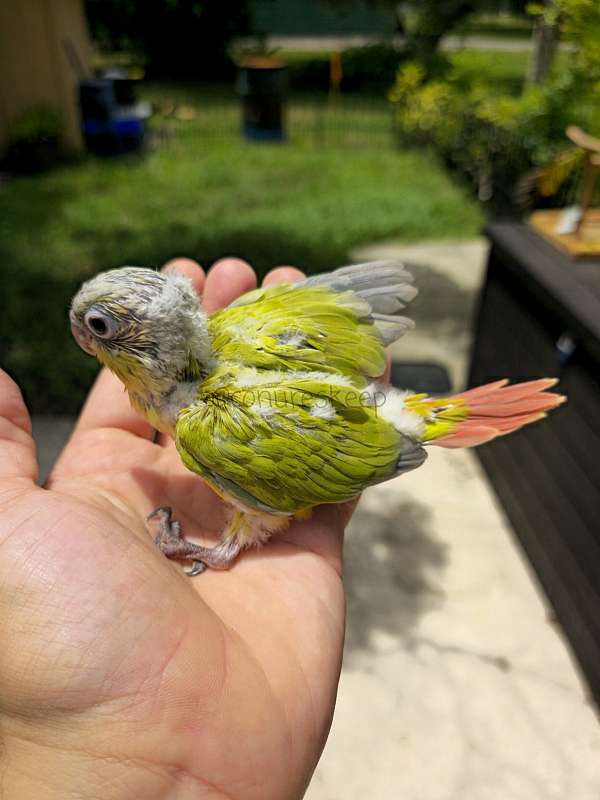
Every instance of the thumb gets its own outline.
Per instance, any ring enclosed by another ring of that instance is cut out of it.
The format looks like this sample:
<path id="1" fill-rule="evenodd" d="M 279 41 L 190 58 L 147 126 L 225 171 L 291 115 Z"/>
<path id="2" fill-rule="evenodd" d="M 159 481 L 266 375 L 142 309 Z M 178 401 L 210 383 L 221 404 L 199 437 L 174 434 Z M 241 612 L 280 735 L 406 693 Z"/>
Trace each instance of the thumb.
<path id="1" fill-rule="evenodd" d="M 31 421 L 20 390 L 16 383 L 9 377 L 7 373 L 0 369 L 0 480 L 13 479 L 24 479 L 33 482 L 38 478 L 38 468 L 35 444 L 31 434 Z"/>

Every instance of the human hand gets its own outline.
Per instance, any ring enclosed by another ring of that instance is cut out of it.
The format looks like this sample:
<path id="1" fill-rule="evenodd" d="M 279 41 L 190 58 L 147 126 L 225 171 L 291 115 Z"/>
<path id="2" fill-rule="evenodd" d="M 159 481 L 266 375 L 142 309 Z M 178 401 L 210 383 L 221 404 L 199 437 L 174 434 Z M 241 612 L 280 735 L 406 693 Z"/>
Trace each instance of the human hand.
<path id="1" fill-rule="evenodd" d="M 224 521 L 223 504 L 201 480 L 183 467 L 171 441 L 151 442 L 152 428 L 132 411 L 120 382 L 103 370 L 87 401 L 76 428 L 44 488 L 36 487 L 37 465 L 29 418 L 17 386 L 0 370 L 0 781 L 6 798 L 182 799 L 291 800 L 302 796 L 322 750 L 331 720 L 340 668 L 344 625 L 344 601 L 340 576 L 343 529 L 351 513 L 351 505 L 320 507 L 309 522 L 294 523 L 287 533 L 274 537 L 261 551 L 246 551 L 228 572 L 208 572 L 192 580 L 156 549 L 144 518 L 157 506 L 171 505 L 187 537 L 217 533 Z M 206 276 L 196 264 L 182 259 L 167 266 L 190 276 L 210 312 L 255 286 L 255 275 L 246 263 L 230 259 L 219 262 Z M 302 274 L 293 268 L 279 268 L 266 277 L 265 283 L 297 280 Z"/>

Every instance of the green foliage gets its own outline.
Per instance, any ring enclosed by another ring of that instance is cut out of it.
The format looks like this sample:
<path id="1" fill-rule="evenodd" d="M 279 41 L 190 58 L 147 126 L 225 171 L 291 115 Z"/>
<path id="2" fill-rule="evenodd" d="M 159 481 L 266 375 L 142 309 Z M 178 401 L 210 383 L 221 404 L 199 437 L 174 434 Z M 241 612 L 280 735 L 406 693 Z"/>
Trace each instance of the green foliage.
<path id="1" fill-rule="evenodd" d="M 413 14 L 407 19 L 411 20 L 407 26 L 407 50 L 410 57 L 417 59 L 426 64 L 436 51 L 441 38 L 476 11 L 480 9 L 482 5 L 481 0 L 444 0 L 443 4 L 437 0 L 420 0 L 412 5 Z"/>
<path id="2" fill-rule="evenodd" d="M 537 173 L 537 187 L 539 192 L 542 197 L 550 197 L 554 196 L 582 165 L 584 156 L 582 149 L 575 147 L 569 147 L 561 151 L 540 168 Z"/>
<path id="3" fill-rule="evenodd" d="M 24 143 L 31 144 L 59 138 L 63 125 L 61 114 L 52 108 L 42 105 L 36 105 L 24 112 L 9 128 L 9 144 Z"/>
<path id="4" fill-rule="evenodd" d="M 247 32 L 247 3 L 242 0 L 86 0 L 86 8 L 92 36 L 101 48 L 109 51 L 131 49 L 144 55 L 149 74 L 154 76 L 190 78 L 194 77 L 211 78 L 232 77 L 235 68 L 228 54 L 228 45 L 233 36 Z"/>
<path id="5" fill-rule="evenodd" d="M 390 149 L 367 150 L 314 149 L 296 145 L 259 147 L 235 141 L 200 148 L 197 139 L 168 150 L 103 162 L 91 159 L 36 178 L 24 178 L 8 184 L 0 195 L 0 295 L 6 300 L 0 320 L 0 362 L 19 380 L 34 411 L 76 412 L 97 366 L 79 350 L 70 336 L 67 314 L 70 299 L 80 282 L 102 269 L 124 264 L 159 265 L 178 254 L 194 257 L 207 266 L 224 255 L 235 254 L 248 259 L 262 274 L 279 263 L 295 263 L 310 273 L 343 264 L 352 247 L 389 236 L 407 239 L 474 235 L 482 221 L 477 206 L 451 183 L 433 158 L 413 153 L 399 154 Z"/>
<path id="6" fill-rule="evenodd" d="M 450 69 L 447 76 L 455 87 L 467 92 L 473 85 L 483 82 L 493 87 L 498 94 L 520 95 L 524 85 L 524 79 L 531 56 L 531 52 L 522 50 L 512 51 L 497 51 L 466 48 L 448 54 Z M 562 66 L 564 60 L 560 53 L 559 60 Z"/>
<path id="7" fill-rule="evenodd" d="M 577 98 L 581 104 L 586 103 L 587 113 L 568 121 L 575 122 L 598 136 L 600 132 L 600 5 L 594 0 L 548 0 L 545 4 L 533 3 L 528 4 L 529 13 L 544 25 L 557 27 L 561 37 L 574 45 L 565 68 L 558 74 L 561 80 L 554 79 L 563 97 L 567 92 L 570 100 Z M 573 188 L 577 177 L 582 168 L 583 154 L 579 148 L 563 146 L 535 171 L 537 190 L 542 197 L 551 197 L 566 186 Z"/>
<path id="8" fill-rule="evenodd" d="M 443 80 L 428 80 L 424 68 L 414 63 L 405 64 L 399 69 L 389 97 L 396 107 L 399 133 L 403 141 L 432 147 L 439 152 L 446 162 L 464 174 L 475 188 L 480 199 L 490 202 L 497 212 L 514 211 L 514 194 L 523 175 L 553 159 L 565 146 L 564 132 L 568 124 L 578 124 L 593 131 L 600 122 L 600 81 L 594 67 L 596 43 L 588 48 L 583 35 L 575 52 L 561 57 L 548 82 L 542 87 L 527 87 L 520 94 L 508 93 L 509 84 L 498 79 L 496 71 L 473 69 L 473 61 L 466 70 L 459 54 L 453 57 L 453 65 Z M 559 0 L 564 5 L 588 0 Z M 569 31 L 581 30 L 572 20 Z M 487 56 L 480 56 L 481 67 Z M 496 53 L 494 57 L 498 63 L 502 60 Z"/>
<path id="9" fill-rule="evenodd" d="M 398 66 L 404 55 L 396 48 L 390 45 L 380 44 L 374 44 L 365 46 L 346 49 L 342 55 L 342 90 L 348 91 L 361 90 L 386 90 L 393 80 Z"/>
<path id="10" fill-rule="evenodd" d="M 526 0 L 519 0 L 512 11 L 507 13 L 504 7 L 501 12 L 497 10 L 493 13 L 476 13 L 470 16 L 456 27 L 456 33 L 460 35 L 491 36 L 495 38 L 530 39 L 532 31 L 532 21 L 524 13 L 527 4 Z"/>
<path id="11" fill-rule="evenodd" d="M 63 126 L 61 114 L 48 106 L 38 105 L 30 108 L 19 117 L 9 126 L 7 145 L 3 157 L 3 166 L 12 172 L 18 174 L 28 174 L 42 171 L 51 168 L 59 161 L 60 153 L 60 136 Z"/>
<path id="12" fill-rule="evenodd" d="M 342 78 L 341 89 L 344 93 L 357 91 L 379 93 L 383 96 L 394 79 L 398 66 L 405 57 L 404 52 L 391 45 L 381 43 L 345 49 L 342 53 Z M 289 82 L 292 89 L 301 91 L 312 90 L 328 91 L 330 83 L 330 53 L 304 54 L 304 58 L 287 59 L 287 54 L 283 51 L 282 56 L 288 63 Z"/>
<path id="13" fill-rule="evenodd" d="M 528 9 L 532 16 L 541 18 L 545 24 L 551 25 L 558 24 L 562 38 L 571 41 L 575 46 L 571 68 L 589 80 L 600 81 L 600 4 L 595 0 L 552 0 L 546 3 L 533 2 L 529 4 Z"/>

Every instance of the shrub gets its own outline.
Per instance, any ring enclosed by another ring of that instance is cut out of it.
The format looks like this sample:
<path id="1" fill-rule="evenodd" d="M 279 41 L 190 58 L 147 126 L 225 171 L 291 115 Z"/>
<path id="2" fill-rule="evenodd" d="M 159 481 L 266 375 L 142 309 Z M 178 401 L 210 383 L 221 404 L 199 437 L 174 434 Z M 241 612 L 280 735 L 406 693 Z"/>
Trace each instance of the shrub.
<path id="1" fill-rule="evenodd" d="M 58 161 L 59 153 L 59 142 L 62 129 L 62 118 L 60 113 L 49 107 L 40 105 L 32 107 L 22 114 L 9 128 L 7 149 L 5 159 L 6 165 L 10 170 L 21 173 L 31 173 L 41 171 L 53 165 Z"/>
<path id="2" fill-rule="evenodd" d="M 374 44 L 365 46 L 349 48 L 342 52 L 342 80 L 341 89 L 346 92 L 367 91 L 385 93 L 394 79 L 398 66 L 405 57 L 402 51 L 390 45 L 382 44 Z M 293 60 L 289 63 L 288 72 L 291 87 L 298 90 L 328 90 L 330 82 L 330 59 L 322 53 L 314 57 L 300 60 Z"/>
<path id="3" fill-rule="evenodd" d="M 402 52 L 390 45 L 380 44 L 373 44 L 365 46 L 350 48 L 344 51 L 342 55 L 342 89 L 349 91 L 366 90 L 385 90 L 390 86 L 402 57 Z"/>
<path id="4" fill-rule="evenodd" d="M 10 127 L 9 138 L 11 142 L 22 142 L 33 143 L 59 137 L 62 126 L 62 119 L 60 113 L 51 108 L 41 105 L 32 107 L 18 118 Z"/>
<path id="5" fill-rule="evenodd" d="M 574 44 L 567 61 L 554 71 L 543 85 L 526 88 L 520 96 L 512 96 L 501 89 L 493 77 L 487 83 L 471 78 L 465 64 L 449 71 L 445 80 L 427 79 L 424 69 L 417 64 L 408 63 L 401 66 L 389 96 L 397 108 L 398 129 L 402 140 L 431 146 L 441 154 L 447 163 L 462 172 L 476 188 L 480 199 L 490 202 L 494 211 L 514 210 L 515 191 L 528 183 L 520 179 L 529 174 L 538 177 L 542 194 L 558 190 L 567 180 L 574 184 L 578 160 L 566 146 L 565 129 L 570 124 L 578 124 L 592 133 L 600 132 L 600 4 L 595 0 L 553 0 L 552 3 L 530 4 L 528 12 L 541 18 L 545 25 L 558 25 L 562 36 Z"/>
<path id="6" fill-rule="evenodd" d="M 469 181 L 477 192 L 479 199 L 490 204 L 494 211 L 504 213 L 515 210 L 515 193 L 523 175 L 553 158 L 565 145 L 564 131 L 569 123 L 590 125 L 590 110 L 600 97 L 600 86 L 587 87 L 587 93 L 581 92 L 581 75 L 575 70 L 567 71 L 544 87 L 531 87 L 518 97 L 499 94 L 496 88 L 484 83 L 477 83 L 467 90 L 454 81 L 451 72 L 446 81 L 435 80 L 427 81 L 422 67 L 412 62 L 404 65 L 399 69 L 389 98 L 396 105 L 398 131 L 402 142 L 429 146 L 439 152 L 448 165 L 460 171 Z"/>

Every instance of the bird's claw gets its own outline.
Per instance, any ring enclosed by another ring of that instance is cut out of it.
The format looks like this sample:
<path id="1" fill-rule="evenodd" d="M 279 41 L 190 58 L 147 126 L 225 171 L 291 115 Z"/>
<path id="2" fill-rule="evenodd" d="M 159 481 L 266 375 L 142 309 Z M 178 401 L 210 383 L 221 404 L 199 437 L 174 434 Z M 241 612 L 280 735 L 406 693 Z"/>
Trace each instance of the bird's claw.
<path id="1" fill-rule="evenodd" d="M 207 570 L 207 566 L 204 562 L 200 561 L 194 560 L 190 569 L 184 569 L 184 573 L 189 577 L 194 577 L 201 574 Z"/>
<path id="2" fill-rule="evenodd" d="M 161 552 L 168 558 L 192 560 L 192 567 L 183 571 L 187 576 L 194 577 L 205 572 L 208 568 L 222 570 L 227 569 L 240 551 L 241 545 L 237 536 L 232 536 L 211 548 L 195 544 L 186 540 L 182 534 L 181 525 L 178 521 L 172 519 L 172 511 L 170 507 L 163 506 L 156 509 L 146 518 L 149 520 L 158 519 L 159 523 L 155 542 Z"/>
<path id="3" fill-rule="evenodd" d="M 146 521 L 150 521 L 157 518 L 162 519 L 169 523 L 170 523 L 172 515 L 172 511 L 171 507 L 166 506 L 162 506 L 155 509 L 146 517 Z"/>

